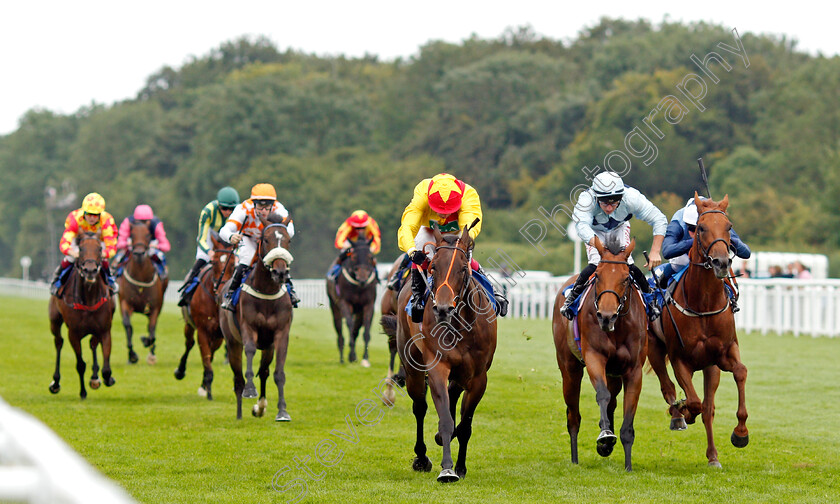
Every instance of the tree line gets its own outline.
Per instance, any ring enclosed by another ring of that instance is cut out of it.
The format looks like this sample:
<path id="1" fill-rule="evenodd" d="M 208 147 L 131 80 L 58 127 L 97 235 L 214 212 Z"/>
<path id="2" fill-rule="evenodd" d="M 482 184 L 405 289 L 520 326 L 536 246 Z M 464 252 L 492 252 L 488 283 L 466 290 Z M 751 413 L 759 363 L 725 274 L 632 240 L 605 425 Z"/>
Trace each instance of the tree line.
<path id="1" fill-rule="evenodd" d="M 383 231 L 383 260 L 397 257 L 396 228 L 416 182 L 441 171 L 452 172 L 478 189 L 486 212 L 477 250 L 479 258 L 501 248 L 522 267 L 568 273 L 572 266 L 571 243 L 558 231 L 546 234 L 543 256 L 519 230 L 544 210 L 567 204 L 592 170 L 628 166 L 625 181 L 643 191 L 670 216 L 695 190 L 704 191 L 695 160 L 702 155 L 709 172 L 712 196 L 730 195 L 732 219 L 740 235 L 755 248 L 833 253 L 840 236 L 840 221 L 833 209 L 840 192 L 840 60 L 798 52 L 793 40 L 733 31 L 714 24 L 635 21 L 604 18 L 568 42 L 545 38 L 527 27 L 511 29 L 493 40 L 474 37 L 455 44 L 431 40 L 409 59 L 322 57 L 278 48 L 266 38 L 244 38 L 228 42 L 178 68 L 164 67 L 150 77 L 135 98 L 110 105 L 92 105 L 67 116 L 35 109 L 22 116 L 18 130 L 0 138 L 0 212 L 0 274 L 18 277 L 20 256 L 31 256 L 33 277 L 46 277 L 53 268 L 61 222 L 87 192 L 99 191 L 118 222 L 138 204 L 147 202 L 164 222 L 174 248 L 168 255 L 173 276 L 179 278 L 193 262 L 197 214 L 223 185 L 233 185 L 244 197 L 255 182 L 271 182 L 294 217 L 298 233 L 292 243 L 296 277 L 322 276 L 335 254 L 331 241 L 340 222 L 358 207 L 376 217 Z M 641 223 L 633 227 L 642 247 L 649 242 L 649 229 Z M 59 199 L 68 192 L 77 194 L 70 208 Z M 557 212 L 558 229 L 569 219 Z M 744 56 L 721 47 L 737 48 L 741 42 Z"/>

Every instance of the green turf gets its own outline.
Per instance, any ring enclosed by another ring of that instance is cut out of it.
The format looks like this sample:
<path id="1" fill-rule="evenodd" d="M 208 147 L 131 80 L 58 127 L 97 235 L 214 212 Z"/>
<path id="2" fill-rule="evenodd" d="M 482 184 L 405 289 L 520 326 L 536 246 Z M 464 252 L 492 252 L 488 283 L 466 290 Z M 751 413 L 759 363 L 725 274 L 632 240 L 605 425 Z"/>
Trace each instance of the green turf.
<path id="1" fill-rule="evenodd" d="M 47 391 L 55 363 L 45 301 L 0 298 L 0 397 L 41 419 L 98 469 L 117 482 L 141 503 L 259 503 L 292 502 L 305 481 L 305 502 L 432 502 L 436 503 L 551 502 L 597 503 L 840 502 L 840 394 L 836 361 L 840 352 L 839 339 L 746 334 L 741 336 L 742 356 L 749 369 L 747 392 L 749 447 L 736 450 L 728 440 L 735 423 L 736 390 L 730 374 L 724 373 L 718 394 L 715 437 L 723 470 L 706 466 L 704 430 L 699 422 L 684 432 L 668 431 L 669 418 L 654 375 L 646 375 L 637 420 L 632 473 L 625 473 L 621 446 L 607 459 L 595 453 L 598 420 L 593 388 L 584 378 L 579 466 L 571 465 L 561 388 L 548 321 L 501 320 L 498 347 L 485 396 L 476 414 L 467 464 L 469 473 L 463 481 L 449 485 L 436 484 L 442 450 L 432 440 L 438 421 L 430 398 L 425 432 L 433 467 L 431 474 L 411 471 L 415 427 L 409 401 L 400 397 L 376 425 L 364 426 L 356 419 L 356 407 L 377 400 L 372 390 L 384 376 L 387 356 L 385 337 L 375 329 L 369 370 L 354 364 L 340 365 L 327 310 L 296 310 L 289 351 L 286 396 L 292 423 L 275 424 L 277 389 L 269 381 L 267 417 L 254 418 L 248 412 L 256 400 L 244 400 L 245 418 L 236 421 L 231 370 L 218 359 L 213 402 L 195 394 L 202 375 L 196 346 L 190 357 L 186 380 L 176 381 L 172 375 L 183 348 L 182 323 L 176 310 L 167 307 L 158 327 L 158 364 L 146 365 L 144 350 L 139 365 L 127 364 L 124 331 L 118 322 L 114 328 L 114 387 L 88 391 L 88 399 L 80 401 L 73 351 L 66 344 L 62 356 L 62 391 L 56 396 Z M 330 468 L 315 461 L 316 448 L 322 440 L 333 440 L 336 449 L 323 459 L 342 457 Z M 348 416 L 358 439 L 344 440 L 331 431 L 348 433 Z M 145 317 L 134 316 L 135 335 L 144 334 Z M 295 459 L 307 459 L 314 476 L 295 467 Z M 85 339 L 84 356 L 90 367 L 90 350 Z"/>

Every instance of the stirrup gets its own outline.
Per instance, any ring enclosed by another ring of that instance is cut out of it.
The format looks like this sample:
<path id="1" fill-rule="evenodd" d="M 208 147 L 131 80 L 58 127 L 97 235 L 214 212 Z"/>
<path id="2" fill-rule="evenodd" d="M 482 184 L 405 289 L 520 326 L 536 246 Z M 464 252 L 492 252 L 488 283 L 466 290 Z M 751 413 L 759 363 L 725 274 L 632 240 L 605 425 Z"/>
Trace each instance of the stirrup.
<path id="1" fill-rule="evenodd" d="M 571 303 L 565 303 L 560 309 L 560 314 L 562 315 L 569 320 L 573 320 L 574 316 L 571 310 Z"/>
<path id="2" fill-rule="evenodd" d="M 221 304 L 220 307 L 228 311 L 234 312 L 235 310 L 233 306 L 233 299 L 232 292 L 230 295 L 228 294 L 225 295 Z"/>
<path id="3" fill-rule="evenodd" d="M 417 295 L 413 292 L 411 298 L 411 305 L 410 315 L 413 323 L 422 323 L 425 311 L 425 304 L 422 299 L 422 295 Z"/>
<path id="4" fill-rule="evenodd" d="M 505 297 L 499 293 L 495 293 L 494 296 L 497 303 L 498 309 L 498 316 L 503 317 L 507 316 L 508 310 L 509 302 L 506 297 Z"/>

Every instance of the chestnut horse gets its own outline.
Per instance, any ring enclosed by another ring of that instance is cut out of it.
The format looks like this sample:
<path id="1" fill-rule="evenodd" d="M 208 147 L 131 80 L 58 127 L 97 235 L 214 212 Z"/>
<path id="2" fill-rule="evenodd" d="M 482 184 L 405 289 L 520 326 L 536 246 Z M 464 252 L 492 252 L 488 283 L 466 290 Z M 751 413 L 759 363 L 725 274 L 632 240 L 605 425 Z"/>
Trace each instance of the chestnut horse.
<path id="1" fill-rule="evenodd" d="M 569 321 L 558 312 L 565 302 L 562 289 L 557 296 L 554 307 L 552 326 L 558 364 L 562 375 L 564 400 L 566 404 L 567 427 L 570 437 L 572 463 L 578 464 L 577 442 L 581 421 L 579 404 L 583 371 L 585 366 L 596 393 L 596 400 L 600 409 L 600 433 L 596 441 L 598 454 L 605 457 L 611 454 L 616 441 L 614 430 L 614 414 L 617 404 L 617 395 L 624 387 L 623 418 L 620 434 L 625 456 L 625 470 L 632 471 L 631 452 L 635 437 L 634 420 L 642 385 L 642 371 L 646 353 L 646 341 L 647 319 L 643 300 L 631 277 L 627 261 L 635 245 L 635 239 L 621 252 L 618 243 L 609 243 L 607 249 L 596 237 L 595 244 L 601 259 L 580 302 L 580 310 L 574 323 Z M 579 329 L 580 349 L 575 341 L 573 327 L 576 323 Z M 564 287 L 575 281 L 573 276 L 566 283 Z"/>
<path id="2" fill-rule="evenodd" d="M 85 233 L 77 237 L 79 254 L 74 263 L 73 270 L 66 283 L 57 295 L 50 297 L 48 308 L 50 327 L 56 350 L 56 363 L 52 382 L 49 386 L 50 393 L 57 394 L 60 390 L 60 356 L 64 341 L 61 334 L 62 323 L 67 325 L 69 339 L 76 356 L 76 368 L 80 381 L 80 397 L 85 400 L 87 393 L 84 382 L 85 363 L 82 357 L 81 340 L 90 333 L 91 337 L 90 346 L 93 358 L 92 373 L 89 384 L 92 389 L 98 389 L 101 385 L 98 373 L 97 347 L 101 342 L 103 358 L 102 377 L 106 386 L 111 386 L 115 384 L 110 365 L 112 317 L 115 311 L 115 303 L 107 284 L 101 274 L 103 245 L 96 233 Z"/>
<path id="3" fill-rule="evenodd" d="M 168 285 L 168 278 L 160 278 L 149 253 L 152 236 L 147 225 L 137 221 L 132 225 L 130 231 L 131 244 L 130 255 L 126 263 L 122 274 L 119 279 L 119 296 L 122 321 L 126 334 L 129 362 L 133 364 L 138 361 L 138 357 L 133 348 L 132 340 L 133 330 L 130 318 L 133 313 L 142 313 L 148 317 L 148 336 L 141 336 L 141 341 L 144 346 L 151 349 L 147 359 L 148 364 L 156 363 L 155 348 L 155 333 L 157 321 L 162 307 L 165 291 Z"/>
<path id="4" fill-rule="evenodd" d="M 279 393 L 277 421 L 290 421 L 284 396 L 285 374 L 284 370 L 288 349 L 290 326 L 293 318 L 291 301 L 286 289 L 286 281 L 290 274 L 289 267 L 293 259 L 288 249 L 290 241 L 287 226 L 291 219 L 287 217 L 283 219 L 273 214 L 268 219 L 262 221 L 264 227 L 259 241 L 255 266 L 242 286 L 239 299 L 234 312 L 219 308 L 220 324 L 229 352 L 229 362 L 234 375 L 234 390 L 237 400 L 237 420 L 242 418 L 242 398 L 257 398 L 252 363 L 257 349 L 261 349 L 261 358 L 258 372 L 261 382 L 259 400 L 252 410 L 254 416 L 262 417 L 266 407 L 266 383 L 272 361 L 276 355 L 274 378 Z M 247 364 L 246 372 L 243 378 L 242 353 L 244 348 Z M 229 286 L 229 281 L 220 294 L 222 296 Z"/>
<path id="5" fill-rule="evenodd" d="M 412 466 L 415 471 L 429 471 L 433 465 L 426 454 L 426 447 L 423 436 L 423 424 L 427 408 L 426 395 L 426 378 L 439 417 L 438 430 L 434 440 L 443 447 L 441 471 L 436 480 L 442 482 L 454 482 L 464 477 L 467 471 L 465 463 L 468 443 L 471 436 L 473 416 L 487 386 L 487 372 L 492 363 L 497 341 L 497 324 L 493 305 L 486 292 L 472 276 L 470 256 L 474 243 L 467 231 L 479 221 L 477 220 L 460 235 L 443 235 L 435 228 L 435 251 L 428 270 L 433 282 L 432 291 L 426 304 L 422 324 L 412 323 L 405 310 L 411 291 L 404 287 L 399 296 L 397 315 L 384 317 L 383 326 L 389 333 L 395 330 L 400 357 L 405 364 L 407 391 L 413 402 L 413 411 L 416 421 L 415 457 Z M 458 438 L 459 450 L 454 470 L 450 444 L 453 438 Z M 462 391 L 464 395 L 461 407 L 460 422 L 455 426 L 456 406 Z"/>
<path id="6" fill-rule="evenodd" d="M 371 240 L 360 239 L 354 242 L 345 260 L 340 263 L 340 271 L 336 281 L 327 280 L 327 292 L 332 313 L 340 359 L 340 364 L 344 362 L 343 351 L 344 347 L 343 320 L 347 324 L 349 340 L 348 362 L 357 361 L 355 346 L 360 329 L 364 328 L 364 351 L 361 367 L 370 367 L 368 349 L 370 341 L 370 330 L 375 304 L 378 279 L 375 259 L 370 249 Z"/>
<path id="7" fill-rule="evenodd" d="M 710 466 L 721 467 L 713 436 L 713 424 L 715 408 L 714 397 L 720 381 L 721 370 L 732 372 L 738 389 L 737 425 L 730 436 L 734 447 L 744 447 L 750 442 L 746 422 L 748 416 L 745 404 L 745 387 L 747 368 L 741 361 L 733 313 L 730 308 L 723 280 L 730 275 L 730 231 L 732 226 L 726 212 L 729 202 L 727 194 L 721 202 L 699 198 L 695 191 L 695 202 L 698 212 L 695 238 L 689 253 L 689 265 L 674 291 L 672 303 L 659 319 L 659 323 L 651 325 L 649 360 L 660 381 L 662 394 L 669 406 L 672 430 L 685 430 L 685 422 L 694 423 L 698 414 L 702 414 L 707 440 L 706 455 Z M 701 369 L 704 377 L 704 398 L 702 404 L 692 384 L 693 373 Z M 666 359 L 670 361 L 676 378 L 687 398 L 677 403 L 675 387 L 667 372 Z"/>
<path id="8" fill-rule="evenodd" d="M 233 249 L 231 245 L 220 239 L 215 231 L 210 231 L 210 238 L 213 249 L 213 259 L 198 274 L 199 281 L 188 306 L 182 307 L 182 314 L 185 321 L 184 333 L 185 339 L 185 351 L 174 374 L 179 381 L 185 377 L 187 358 L 195 343 L 194 333 L 198 333 L 198 341 L 204 372 L 198 394 L 209 400 L 213 400 L 211 388 L 213 380 L 212 360 L 216 350 L 220 347 L 224 340 L 219 323 L 219 308 L 216 295 L 219 285 L 231 278 L 234 268 L 230 265 Z"/>

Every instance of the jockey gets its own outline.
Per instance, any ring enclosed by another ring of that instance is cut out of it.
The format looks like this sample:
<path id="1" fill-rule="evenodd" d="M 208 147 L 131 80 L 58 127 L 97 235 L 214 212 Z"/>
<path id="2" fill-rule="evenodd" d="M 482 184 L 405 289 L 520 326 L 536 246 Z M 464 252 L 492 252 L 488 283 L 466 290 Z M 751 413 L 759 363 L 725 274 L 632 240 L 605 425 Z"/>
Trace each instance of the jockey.
<path id="1" fill-rule="evenodd" d="M 114 219 L 105 209 L 105 199 L 97 193 L 89 193 L 83 200 L 81 208 L 71 211 L 65 219 L 65 229 L 60 240 L 59 249 L 65 256 L 55 271 L 50 284 L 50 291 L 52 295 L 56 295 L 60 286 L 64 284 L 71 267 L 78 255 L 78 247 L 73 243 L 77 235 L 87 232 L 93 232 L 99 234 L 104 246 L 102 253 L 103 258 L 100 272 L 107 282 L 113 293 L 117 292 L 117 286 L 109 270 L 108 259 L 114 256 L 116 249 L 117 231 Z"/>
<path id="2" fill-rule="evenodd" d="M 356 210 L 341 224 L 337 231 L 335 241 L 335 248 L 340 250 L 339 256 L 333 263 L 329 270 L 328 278 L 335 280 L 340 270 L 340 265 L 346 258 L 349 254 L 354 242 L 361 238 L 370 241 L 370 247 L 371 253 L 375 255 L 379 253 L 381 246 L 381 233 L 377 222 L 363 210 Z"/>
<path id="3" fill-rule="evenodd" d="M 666 216 L 638 190 L 624 185 L 623 180 L 614 172 L 604 171 L 595 176 L 591 188 L 580 195 L 574 209 L 573 219 L 576 223 L 576 231 L 585 244 L 589 263 L 580 273 L 571 291 L 566 297 L 560 313 L 570 320 L 574 318 L 570 306 L 583 291 L 589 278 L 595 270 L 600 260 L 600 255 L 593 245 L 596 235 L 603 244 L 616 239 L 625 247 L 630 244 L 630 219 L 635 217 L 650 224 L 653 230 L 653 240 L 648 263 L 644 266 L 650 270 L 661 263 L 660 252 L 667 226 Z M 641 290 L 646 293 L 650 293 L 651 289 L 642 271 L 634 263 L 631 255 L 628 259 L 631 274 Z M 650 305 L 650 320 L 657 318 L 660 310 L 654 305 Z"/>
<path id="4" fill-rule="evenodd" d="M 435 241 L 431 225 L 436 222 L 442 233 L 455 233 L 483 217 L 479 196 L 475 189 L 449 174 L 441 173 L 430 179 L 424 179 L 415 188 L 411 202 L 404 210 L 398 232 L 398 244 L 413 264 L 411 282 L 411 319 L 418 323 L 422 321 L 425 304 L 426 284 L 420 271 L 428 265 L 428 261 L 434 254 L 433 250 L 424 251 L 426 243 Z M 501 293 L 494 292 L 501 316 L 505 316 L 507 312 L 507 301 Z M 481 221 L 468 232 L 473 241 L 481 231 Z M 471 269 L 483 274 L 477 261 L 471 258 Z"/>
<path id="5" fill-rule="evenodd" d="M 155 216 L 150 205 L 142 204 L 136 207 L 132 215 L 125 218 L 120 224 L 117 245 L 117 255 L 114 261 L 114 267 L 117 268 L 116 276 L 121 275 L 123 264 L 126 260 L 130 240 L 131 226 L 139 222 L 147 225 L 152 239 L 150 244 L 149 253 L 161 279 L 167 277 L 166 259 L 164 254 L 172 248 L 165 233 L 163 222 Z"/>
<path id="6" fill-rule="evenodd" d="M 214 259 L 214 253 L 210 239 L 210 231 L 219 231 L 240 201 L 239 193 L 233 188 L 228 186 L 219 190 L 216 199 L 206 204 L 199 214 L 196 259 L 185 280 L 182 289 L 178 306 L 188 306 L 193 290 L 190 286 L 194 279 L 205 265 Z"/>
<path id="7" fill-rule="evenodd" d="M 260 219 L 265 219 L 273 213 L 285 219 L 290 214 L 285 207 L 276 199 L 276 190 L 271 184 L 261 183 L 253 186 L 249 199 L 236 206 L 225 224 L 220 230 L 219 234 L 222 239 L 234 245 L 239 245 L 236 251 L 238 262 L 233 275 L 230 286 L 224 297 L 221 307 L 230 311 L 235 310 L 232 303 L 234 293 L 238 290 L 245 274 L 250 268 L 255 259 L 257 244 L 260 239 L 264 225 Z M 290 278 L 286 282 L 292 305 L 297 308 L 299 302 Z M 290 221 L 287 228 L 290 237 L 294 236 L 294 224 Z"/>
<path id="8" fill-rule="evenodd" d="M 669 262 L 656 268 L 660 288 L 666 288 L 673 275 L 684 269 L 689 263 L 688 253 L 693 244 L 698 216 L 698 212 L 694 198 L 690 198 L 684 207 L 677 211 L 673 216 L 668 226 L 662 247 L 663 258 L 670 260 Z M 739 258 L 748 259 L 751 255 L 751 250 L 740 238 L 734 230 L 730 230 L 730 247 Z M 728 292 L 733 313 L 739 311 L 734 289 L 730 285 Z"/>

